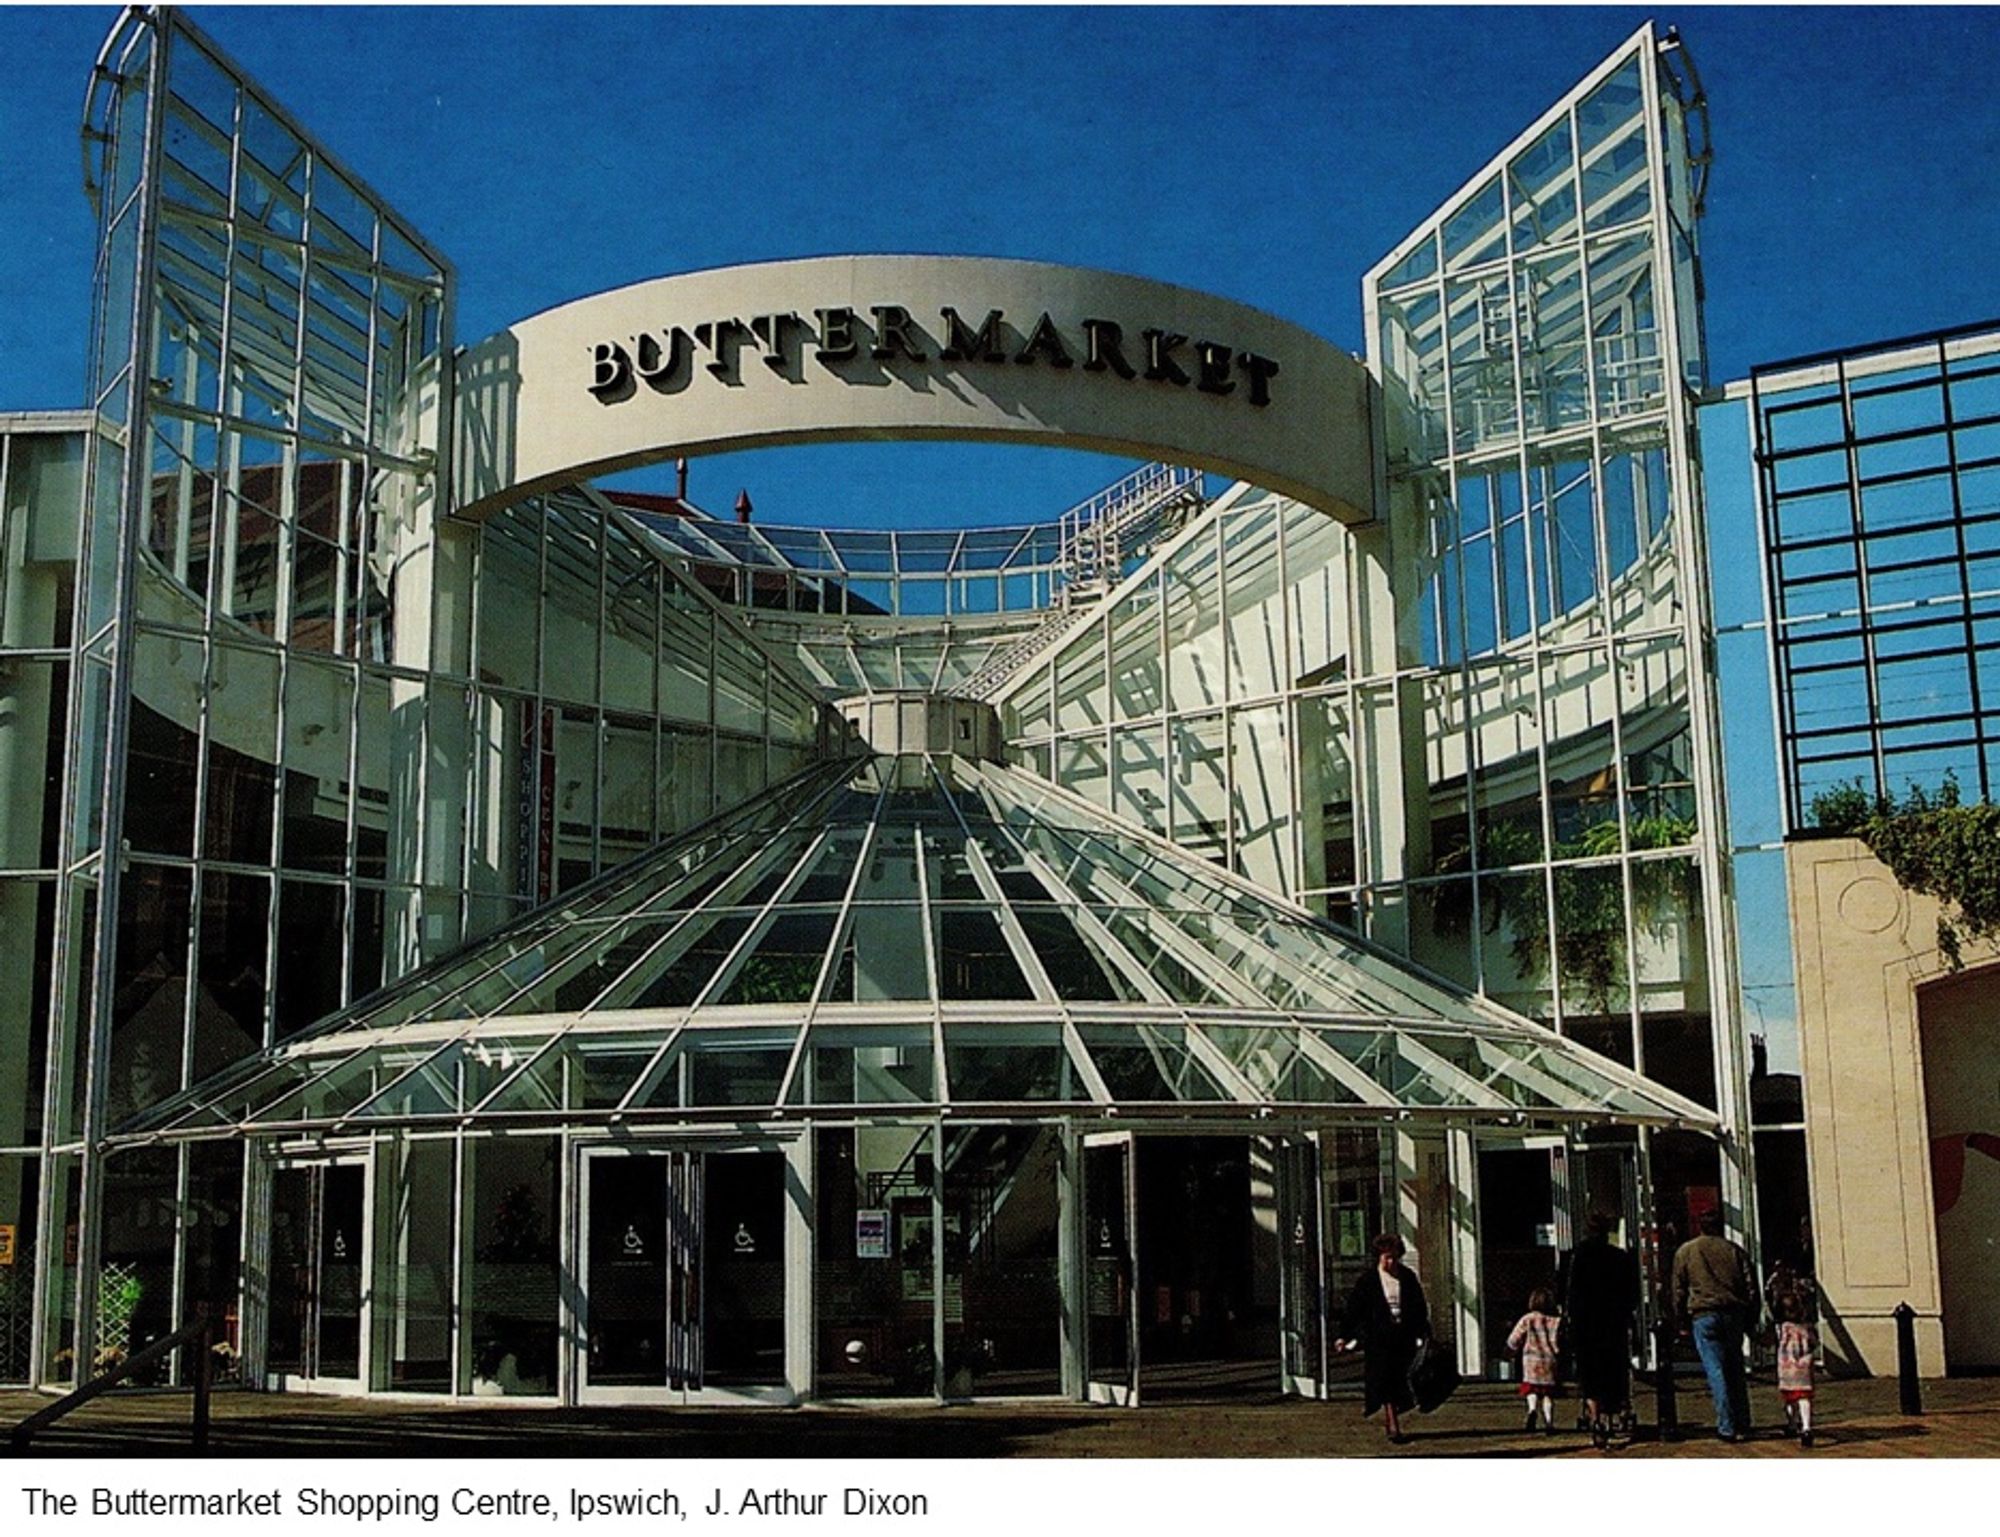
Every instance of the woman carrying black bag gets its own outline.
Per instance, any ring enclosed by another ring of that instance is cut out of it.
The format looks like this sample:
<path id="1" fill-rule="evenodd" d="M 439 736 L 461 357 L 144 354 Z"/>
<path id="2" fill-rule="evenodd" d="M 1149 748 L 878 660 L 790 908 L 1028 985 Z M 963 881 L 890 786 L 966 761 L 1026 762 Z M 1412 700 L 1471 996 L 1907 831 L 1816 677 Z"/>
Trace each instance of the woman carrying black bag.
<path id="1" fill-rule="evenodd" d="M 1402 1263 L 1406 1245 L 1396 1235 L 1384 1234 L 1374 1240 L 1375 1267 L 1361 1277 L 1350 1294 L 1336 1351 L 1345 1352 L 1359 1343 L 1364 1351 L 1364 1416 L 1372 1415 L 1379 1406 L 1384 1410 L 1387 1436 L 1392 1445 L 1405 1442 L 1400 1415 L 1416 1405 L 1410 1378 L 1419 1345 L 1429 1337 L 1430 1326 L 1426 1298 L 1416 1275 Z"/>

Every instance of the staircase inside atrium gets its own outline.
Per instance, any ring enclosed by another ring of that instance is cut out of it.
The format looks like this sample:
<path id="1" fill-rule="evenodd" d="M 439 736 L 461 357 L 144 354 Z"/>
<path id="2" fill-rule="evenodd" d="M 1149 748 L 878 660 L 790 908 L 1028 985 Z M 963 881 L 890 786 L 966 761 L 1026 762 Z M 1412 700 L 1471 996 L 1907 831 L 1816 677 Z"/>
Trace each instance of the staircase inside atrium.
<path id="1" fill-rule="evenodd" d="M 1078 627 L 1122 578 L 1128 558 L 1144 558 L 1162 541 L 1174 535 L 1206 502 L 1201 471 L 1188 467 L 1156 462 L 1145 464 L 1061 515 L 1060 583 L 1044 621 L 1014 643 L 996 652 L 958 691 L 965 696 L 992 699 L 1020 667 Z"/>

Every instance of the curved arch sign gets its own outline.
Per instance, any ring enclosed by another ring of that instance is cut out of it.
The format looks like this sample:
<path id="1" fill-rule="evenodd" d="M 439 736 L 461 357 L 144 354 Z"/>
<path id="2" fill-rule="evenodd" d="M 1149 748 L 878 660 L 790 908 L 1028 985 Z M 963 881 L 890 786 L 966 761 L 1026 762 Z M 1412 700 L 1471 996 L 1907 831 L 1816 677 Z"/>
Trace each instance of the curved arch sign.
<path id="1" fill-rule="evenodd" d="M 827 440 L 1008 440 L 1191 464 L 1295 497 L 1349 523 L 1371 520 L 1376 510 L 1368 375 L 1353 357 L 1310 332 L 1247 306 L 1174 286 L 1091 270 L 998 258 L 855 256 L 767 263 L 661 278 L 572 302 L 520 322 L 459 356 L 455 477 L 457 510 L 476 518 L 523 495 L 666 458 Z"/>

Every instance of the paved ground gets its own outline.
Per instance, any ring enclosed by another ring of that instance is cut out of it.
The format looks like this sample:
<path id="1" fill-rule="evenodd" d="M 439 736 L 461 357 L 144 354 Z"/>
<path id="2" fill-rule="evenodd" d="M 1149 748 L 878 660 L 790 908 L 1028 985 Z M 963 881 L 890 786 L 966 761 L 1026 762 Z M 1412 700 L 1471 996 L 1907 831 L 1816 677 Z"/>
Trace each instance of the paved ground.
<path id="1" fill-rule="evenodd" d="M 1185 1400 L 1126 1411 L 1062 1404 L 892 1408 L 540 1410 L 474 1405 L 439 1407 L 222 1391 L 216 1397 L 212 1448 L 222 1455 L 406 1456 L 951 1457 L 1320 1457 L 1324 1456 L 1599 1457 L 1578 1434 L 1526 1435 L 1510 1388 L 1469 1386 L 1435 1415 L 1416 1418 L 1410 1443 L 1390 1449 L 1376 1426 L 1361 1421 L 1354 1400 L 1317 1404 L 1257 1395 Z M 1904 1418 L 1892 1379 L 1822 1385 L 1816 1449 L 1805 1454 L 1770 1428 L 1780 1420 L 1775 1392 L 1767 1383 L 1753 1387 L 1754 1409 L 1765 1428 L 1743 1446 L 1720 1446 L 1707 1431 L 1706 1396 L 1692 1383 L 1680 1395 L 1685 1436 L 1663 1444 L 1650 1429 L 1611 1457 L 2000 1457 L 2000 1377 L 1925 1383 L 1925 1415 Z M 34 1455 L 177 1455 L 186 1449 L 188 1400 L 182 1395 L 134 1394 L 89 1404 L 35 1441 Z M 10 1426 L 48 1400 L 16 1392 L 0 1395 L 0 1426 Z"/>

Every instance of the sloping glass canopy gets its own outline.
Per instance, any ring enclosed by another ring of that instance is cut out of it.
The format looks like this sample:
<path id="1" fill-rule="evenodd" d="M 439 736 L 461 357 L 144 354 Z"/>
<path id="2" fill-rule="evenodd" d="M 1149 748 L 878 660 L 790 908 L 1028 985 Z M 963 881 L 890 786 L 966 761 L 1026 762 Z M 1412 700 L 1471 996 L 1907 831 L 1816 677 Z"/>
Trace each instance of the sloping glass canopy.
<path id="1" fill-rule="evenodd" d="M 825 763 L 154 1111 L 121 1135 L 146 1138 L 253 1132 L 345 1133 L 385 1126 L 750 1120 L 831 1114 L 1039 1114 L 1059 1106 L 1117 1116 L 1240 1117 L 1246 1114 L 1714 1126 L 1712 1113 L 1606 1059 L 1458 989 L 1019 769 L 964 758 L 907 756 Z"/>

